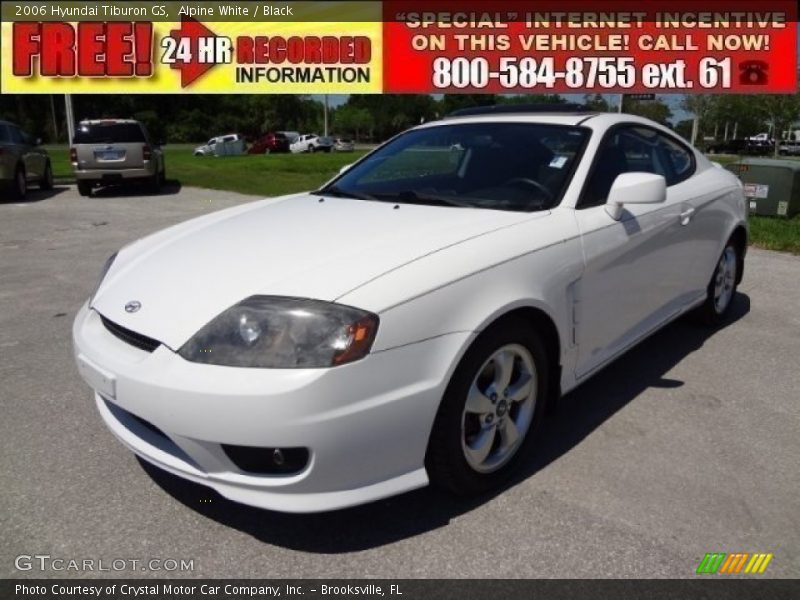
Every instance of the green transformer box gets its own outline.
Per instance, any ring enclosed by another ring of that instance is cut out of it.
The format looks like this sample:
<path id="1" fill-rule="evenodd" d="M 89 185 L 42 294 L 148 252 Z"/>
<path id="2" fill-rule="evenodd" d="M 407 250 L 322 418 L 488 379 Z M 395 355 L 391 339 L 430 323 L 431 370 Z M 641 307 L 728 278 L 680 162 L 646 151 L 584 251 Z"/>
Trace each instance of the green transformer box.
<path id="1" fill-rule="evenodd" d="M 791 217 L 800 212 L 800 162 L 791 160 L 749 158 L 727 165 L 727 169 L 737 175 L 743 181 L 745 197 L 751 214 L 773 216 Z"/>

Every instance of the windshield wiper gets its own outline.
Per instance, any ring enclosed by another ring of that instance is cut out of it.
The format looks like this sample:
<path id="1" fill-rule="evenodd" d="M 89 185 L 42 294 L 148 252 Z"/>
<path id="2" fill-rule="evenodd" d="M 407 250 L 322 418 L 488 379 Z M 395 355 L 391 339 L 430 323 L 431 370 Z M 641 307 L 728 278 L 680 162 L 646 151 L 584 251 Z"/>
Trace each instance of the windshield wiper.
<path id="1" fill-rule="evenodd" d="M 311 192 L 311 193 L 315 195 L 328 196 L 344 198 L 348 198 L 366 200 L 375 200 L 376 198 L 369 194 L 347 190 L 345 190 L 336 186 L 330 186 Z"/>
<path id="2" fill-rule="evenodd" d="M 412 190 L 406 190 L 396 193 L 378 193 L 372 194 L 375 198 L 382 201 L 415 204 L 423 204 L 443 206 L 450 206 L 466 208 L 475 208 L 475 205 L 470 203 L 461 201 L 452 196 L 446 195 L 429 194 Z"/>

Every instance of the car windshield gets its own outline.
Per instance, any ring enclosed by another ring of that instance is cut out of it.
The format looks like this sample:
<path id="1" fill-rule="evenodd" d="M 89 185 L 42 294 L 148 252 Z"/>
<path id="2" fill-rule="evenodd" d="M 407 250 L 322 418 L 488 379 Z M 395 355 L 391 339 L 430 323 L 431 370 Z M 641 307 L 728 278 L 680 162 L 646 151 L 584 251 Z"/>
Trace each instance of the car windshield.
<path id="1" fill-rule="evenodd" d="M 145 141 L 144 134 L 140 126 L 135 123 L 122 123 L 111 122 L 107 123 L 80 124 L 74 135 L 74 144 L 105 143 L 133 143 Z"/>
<path id="2" fill-rule="evenodd" d="M 395 202 L 519 211 L 544 210 L 557 204 L 566 188 L 588 138 L 588 132 L 585 128 L 543 124 L 492 122 L 487 123 L 450 124 L 413 130 L 401 135 L 358 163 L 316 194 Z"/>

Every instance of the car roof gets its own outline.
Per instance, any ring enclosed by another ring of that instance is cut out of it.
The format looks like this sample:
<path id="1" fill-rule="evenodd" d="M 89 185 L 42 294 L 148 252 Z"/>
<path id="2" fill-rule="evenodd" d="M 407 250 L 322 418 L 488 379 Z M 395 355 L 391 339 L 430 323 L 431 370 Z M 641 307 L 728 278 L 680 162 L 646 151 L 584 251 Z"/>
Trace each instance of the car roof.
<path id="1" fill-rule="evenodd" d="M 670 129 L 651 120 L 640 116 L 626 113 L 612 113 L 590 112 L 553 112 L 533 113 L 529 112 L 457 116 L 448 117 L 444 119 L 430 122 L 417 126 L 417 128 L 433 127 L 447 125 L 475 123 L 520 123 L 545 124 L 571 126 L 582 126 L 597 130 L 605 130 L 617 124 L 625 123 L 640 124 L 655 128 L 670 133 L 676 137 L 681 137 Z"/>
<path id="2" fill-rule="evenodd" d="M 133 119 L 103 118 L 101 119 L 85 119 L 80 121 L 79 124 L 87 124 L 89 125 L 105 123 L 130 124 L 137 124 L 140 122 Z"/>

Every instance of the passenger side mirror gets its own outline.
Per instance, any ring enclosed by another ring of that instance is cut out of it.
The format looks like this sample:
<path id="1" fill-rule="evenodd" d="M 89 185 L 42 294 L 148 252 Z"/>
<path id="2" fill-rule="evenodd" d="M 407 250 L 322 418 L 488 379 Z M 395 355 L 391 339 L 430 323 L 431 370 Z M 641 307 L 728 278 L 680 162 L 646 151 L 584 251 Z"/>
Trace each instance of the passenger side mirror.
<path id="1" fill-rule="evenodd" d="M 652 204 L 663 203 L 666 199 L 666 182 L 664 176 L 643 172 L 628 172 L 618 176 L 611 187 L 605 207 L 606 212 L 615 220 L 621 219 L 624 204 Z"/>

